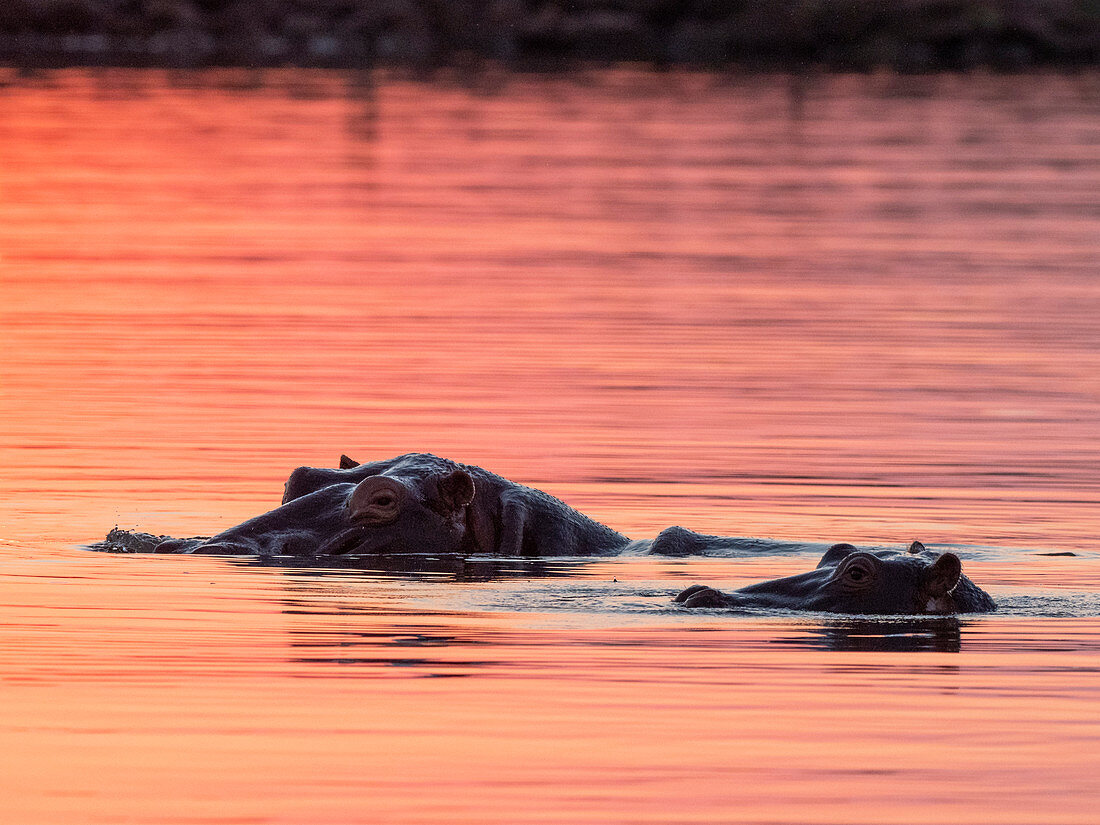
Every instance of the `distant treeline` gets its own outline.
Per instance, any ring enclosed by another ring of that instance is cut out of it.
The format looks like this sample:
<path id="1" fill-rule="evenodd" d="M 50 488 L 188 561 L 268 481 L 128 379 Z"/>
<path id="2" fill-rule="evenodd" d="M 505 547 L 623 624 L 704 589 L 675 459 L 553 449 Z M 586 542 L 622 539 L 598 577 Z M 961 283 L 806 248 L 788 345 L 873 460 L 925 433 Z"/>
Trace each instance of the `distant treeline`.
<path id="1" fill-rule="evenodd" d="M 552 70 L 592 61 L 716 67 L 730 65 L 798 70 L 813 67 L 858 70 L 886 67 L 904 71 L 962 70 L 983 67 L 1014 71 L 1035 66 L 1080 66 L 1100 63 L 1100 0 L 662 0 L 0 0 L 0 63 L 27 68 L 72 65 L 413 67 L 474 66 L 486 61 L 522 69 Z"/>

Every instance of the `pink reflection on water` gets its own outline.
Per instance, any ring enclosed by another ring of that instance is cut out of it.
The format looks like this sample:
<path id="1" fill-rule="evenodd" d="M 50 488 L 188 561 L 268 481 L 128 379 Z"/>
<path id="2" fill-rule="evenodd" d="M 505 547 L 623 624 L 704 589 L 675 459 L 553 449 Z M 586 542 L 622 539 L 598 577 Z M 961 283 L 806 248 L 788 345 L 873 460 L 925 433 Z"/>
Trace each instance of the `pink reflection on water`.
<path id="1" fill-rule="evenodd" d="M 550 487 L 626 531 L 646 534 L 679 519 L 705 530 L 799 537 L 932 539 L 1095 547 L 1100 301 L 1095 283 L 1097 222 L 1090 205 L 1100 179 L 1090 78 L 822 78 L 811 81 L 794 121 L 786 80 L 604 75 L 593 82 L 518 79 L 488 97 L 457 86 L 351 83 L 336 75 L 199 76 L 197 85 L 169 83 L 158 73 L 96 76 L 62 72 L 51 85 L 6 87 L 0 237 L 3 252 L 4 402 L 6 493 L 21 500 L 15 521 L 53 532 L 31 501 L 66 486 L 64 537 L 86 539 L 84 501 L 108 501 L 116 519 L 195 531 L 230 523 L 270 504 L 284 475 L 297 463 L 331 464 L 342 450 L 368 458 L 429 449 Z"/>
<path id="2" fill-rule="evenodd" d="M 1096 194 L 1100 187 L 1095 77 L 813 77 L 793 109 L 789 78 L 607 75 L 509 80 L 498 92 L 311 73 L 189 76 L 61 73 L 0 88 L 0 380 L 0 501 L 6 594 L 0 609 L 1 787 L 11 822 L 537 822 L 1090 823 L 1096 811 L 1095 617 L 997 614 L 968 622 L 914 650 L 869 648 L 884 631 L 786 619 L 680 618 L 667 607 L 672 591 L 699 578 L 727 587 L 806 568 L 807 558 L 608 562 L 559 582 L 601 581 L 635 613 L 535 608 L 537 582 L 451 583 L 232 568 L 215 559 L 112 558 L 68 550 L 118 523 L 182 535 L 214 531 L 276 504 L 290 468 L 429 449 L 547 489 L 615 527 L 641 537 L 673 523 L 725 534 L 901 543 L 911 540 L 1085 550 L 1076 558 L 971 563 L 976 579 L 1004 595 L 1097 592 L 1100 350 Z"/>

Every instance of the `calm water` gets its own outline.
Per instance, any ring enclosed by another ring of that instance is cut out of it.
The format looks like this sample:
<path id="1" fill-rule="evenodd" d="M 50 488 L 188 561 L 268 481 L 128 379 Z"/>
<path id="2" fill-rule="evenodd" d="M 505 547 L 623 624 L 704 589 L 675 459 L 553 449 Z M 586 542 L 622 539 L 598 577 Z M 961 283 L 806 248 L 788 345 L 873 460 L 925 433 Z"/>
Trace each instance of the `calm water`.
<path id="1" fill-rule="evenodd" d="M 720 77 L 616 73 L 430 84 L 318 73 L 72 73 L 0 80 L 0 821 L 15 823 L 837 823 L 1095 823 L 1100 781 L 1100 77 Z M 262 566 L 240 559 L 100 555 L 79 549 L 116 525 L 178 535 L 210 534 L 274 505 L 293 466 L 385 457 L 412 450 L 434 451 L 543 488 L 636 538 L 674 523 L 728 535 L 953 547 L 1002 608 L 991 616 L 891 621 L 797 614 L 722 615 L 673 610 L 669 596 L 691 582 L 731 587 L 813 566 L 811 550 L 732 558 L 443 564 L 416 574 Z"/>

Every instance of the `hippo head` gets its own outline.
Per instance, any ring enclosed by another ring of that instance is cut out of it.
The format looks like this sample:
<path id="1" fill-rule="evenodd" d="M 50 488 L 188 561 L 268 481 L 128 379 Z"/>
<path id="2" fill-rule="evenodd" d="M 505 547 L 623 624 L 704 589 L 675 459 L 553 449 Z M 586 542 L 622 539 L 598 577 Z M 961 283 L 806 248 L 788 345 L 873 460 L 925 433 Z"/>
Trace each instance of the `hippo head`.
<path id="1" fill-rule="evenodd" d="M 351 554 L 365 555 L 389 553 L 450 553 L 462 551 L 467 542 L 466 511 L 476 492 L 471 476 L 457 464 L 440 460 L 430 466 L 421 464 L 375 467 L 361 479 L 338 478 L 300 495 L 289 496 L 283 505 L 225 531 L 200 544 L 179 551 L 216 554 L 276 556 L 280 555 L 317 556 Z M 178 551 L 174 545 L 164 550 Z M 299 468 L 308 474 L 312 468 Z"/>
<path id="2" fill-rule="evenodd" d="M 754 584 L 726 594 L 699 584 L 680 593 L 675 601 L 689 607 L 766 608 L 822 611 L 857 614 L 939 614 L 993 610 L 993 600 L 963 575 L 960 559 L 954 553 L 932 554 L 919 542 L 913 542 L 908 551 L 862 551 L 849 544 L 833 545 L 823 556 L 817 568 L 810 572 Z"/>

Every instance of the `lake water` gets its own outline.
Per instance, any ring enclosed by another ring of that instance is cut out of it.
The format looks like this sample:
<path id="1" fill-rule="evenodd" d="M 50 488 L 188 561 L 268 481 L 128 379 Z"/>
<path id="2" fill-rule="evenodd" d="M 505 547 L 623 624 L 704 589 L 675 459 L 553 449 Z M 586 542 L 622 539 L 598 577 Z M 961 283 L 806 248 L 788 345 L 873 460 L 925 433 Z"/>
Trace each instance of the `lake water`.
<path id="1" fill-rule="evenodd" d="M 483 76 L 425 81 L 306 72 L 178 73 L 107 71 L 0 77 L 0 817 L 10 823 L 486 823 L 1095 824 L 1100 793 L 1100 76 L 805 77 L 594 72 L 561 77 Z M 176 535 L 210 534 L 276 505 L 290 469 L 410 452 L 433 451 L 547 490 L 635 538 L 676 523 L 706 532 L 804 541 L 951 547 L 1001 607 L 991 615 L 919 620 L 680 611 L 669 598 L 691 582 L 728 588 L 814 566 L 809 548 L 726 558 L 442 562 L 416 573 L 262 565 L 246 559 L 106 555 L 81 549 L 117 525 Z"/>

